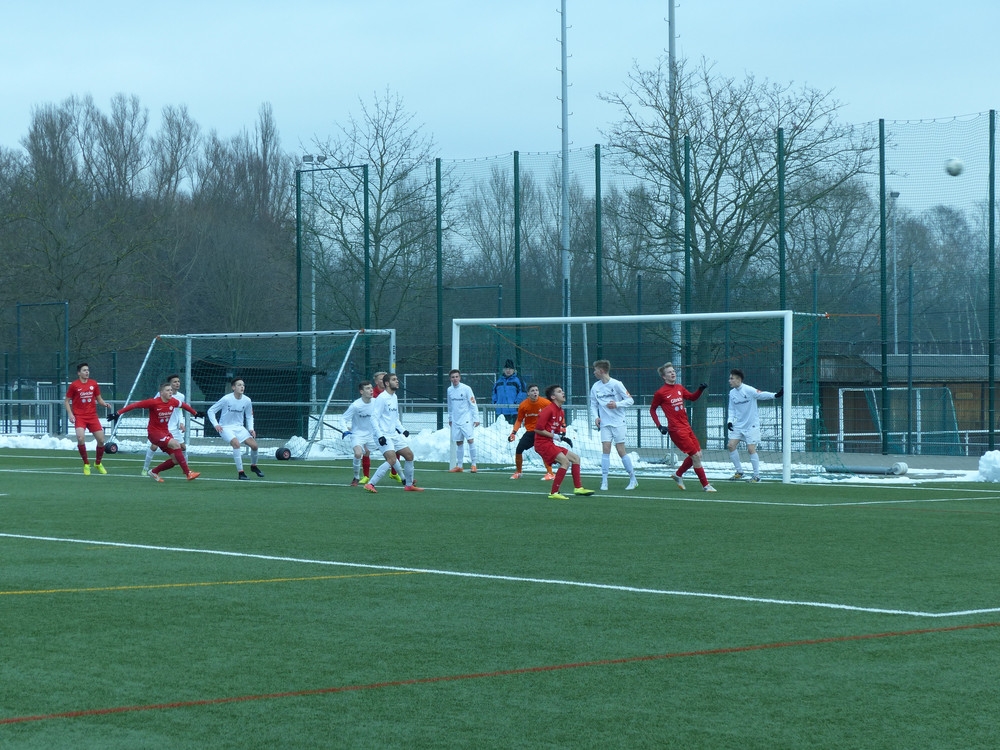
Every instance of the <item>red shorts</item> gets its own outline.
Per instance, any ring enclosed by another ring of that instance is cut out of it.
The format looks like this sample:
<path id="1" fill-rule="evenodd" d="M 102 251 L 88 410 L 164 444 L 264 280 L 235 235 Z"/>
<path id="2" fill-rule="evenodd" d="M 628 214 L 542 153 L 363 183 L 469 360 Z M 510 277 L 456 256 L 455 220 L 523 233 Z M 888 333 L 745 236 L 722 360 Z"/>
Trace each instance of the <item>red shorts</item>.
<path id="1" fill-rule="evenodd" d="M 93 416 L 91 417 L 74 417 L 74 424 L 77 429 L 87 429 L 92 433 L 103 432 L 105 428 L 98 417 Z"/>
<path id="2" fill-rule="evenodd" d="M 551 466 L 556 463 L 558 455 L 568 453 L 568 448 L 556 445 L 547 441 L 540 441 L 536 439 L 534 447 L 538 454 L 546 464 Z"/>
<path id="3" fill-rule="evenodd" d="M 699 441 L 690 428 L 681 430 L 670 430 L 669 435 L 672 441 L 681 452 L 687 455 L 692 455 L 702 450 Z"/>
<path id="4" fill-rule="evenodd" d="M 170 453 L 168 446 L 168 444 L 173 438 L 169 432 L 156 432 L 148 431 L 147 436 L 151 444 L 166 453 Z"/>

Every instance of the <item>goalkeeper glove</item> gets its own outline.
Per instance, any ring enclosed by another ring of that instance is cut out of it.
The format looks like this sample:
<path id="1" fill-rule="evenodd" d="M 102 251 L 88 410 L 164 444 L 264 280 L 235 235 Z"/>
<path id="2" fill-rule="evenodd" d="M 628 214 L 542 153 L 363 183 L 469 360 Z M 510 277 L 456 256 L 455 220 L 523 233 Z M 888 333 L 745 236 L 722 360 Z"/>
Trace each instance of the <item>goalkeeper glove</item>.
<path id="1" fill-rule="evenodd" d="M 708 387 L 707 383 L 700 383 L 698 387 L 698 391 L 701 392 L 705 391 Z"/>
<path id="2" fill-rule="evenodd" d="M 404 429 L 402 432 L 402 434 L 403 436 L 408 438 L 410 434 L 408 430 Z"/>
<path id="3" fill-rule="evenodd" d="M 570 447 L 573 447 L 573 443 L 571 439 L 567 437 L 565 433 L 560 433 L 558 437 L 560 441 L 566 444 Z"/>
<path id="4" fill-rule="evenodd" d="M 342 438 L 346 438 L 345 439 L 349 436 L 352 435 L 352 431 L 349 430 L 342 433 Z"/>
<path id="5" fill-rule="evenodd" d="M 385 437 L 381 436 L 378 440 L 378 444 L 383 447 L 387 446 L 387 441 Z"/>
<path id="6" fill-rule="evenodd" d="M 780 388 L 775 394 L 775 399 L 779 399 L 782 398 L 783 392 L 783 388 Z"/>
<path id="7" fill-rule="evenodd" d="M 727 426 L 728 431 L 732 432 L 734 429 L 733 423 L 728 421 Z"/>
<path id="8" fill-rule="evenodd" d="M 197 411 L 194 416 L 197 418 L 201 418 L 203 419 L 207 416 L 205 411 Z"/>
<path id="9" fill-rule="evenodd" d="M 116 422 L 119 418 L 121 416 L 120 412 L 116 411 L 112 411 L 112 412 L 108 414 L 107 419 L 112 422 Z"/>
<path id="10" fill-rule="evenodd" d="M 666 435 L 668 432 L 668 428 L 665 426 L 660 425 L 662 426 L 657 427 L 662 435 Z"/>
<path id="11" fill-rule="evenodd" d="M 511 433 L 508 438 L 508 442 L 514 442 L 516 438 L 516 433 Z"/>

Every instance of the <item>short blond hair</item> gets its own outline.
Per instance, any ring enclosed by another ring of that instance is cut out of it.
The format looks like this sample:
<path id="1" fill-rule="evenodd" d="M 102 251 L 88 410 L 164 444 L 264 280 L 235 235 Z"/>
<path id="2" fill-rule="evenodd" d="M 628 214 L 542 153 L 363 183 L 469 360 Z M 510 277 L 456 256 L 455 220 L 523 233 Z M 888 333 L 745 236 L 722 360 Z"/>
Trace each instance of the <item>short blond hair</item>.
<path id="1" fill-rule="evenodd" d="M 668 362 L 658 367 L 657 371 L 660 377 L 663 378 L 666 370 L 670 368 L 674 368 L 673 362 Z"/>
<path id="2" fill-rule="evenodd" d="M 605 372 L 610 373 L 611 365 L 610 361 L 605 359 L 599 359 L 593 363 L 593 368 L 602 370 Z"/>

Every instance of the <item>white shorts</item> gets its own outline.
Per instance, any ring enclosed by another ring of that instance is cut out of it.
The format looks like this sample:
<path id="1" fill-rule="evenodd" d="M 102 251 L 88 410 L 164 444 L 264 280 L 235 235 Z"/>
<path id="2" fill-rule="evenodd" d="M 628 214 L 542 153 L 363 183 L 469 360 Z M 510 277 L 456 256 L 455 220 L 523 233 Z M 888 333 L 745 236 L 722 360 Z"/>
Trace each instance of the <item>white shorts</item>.
<path id="1" fill-rule="evenodd" d="M 611 443 L 615 445 L 626 442 L 627 429 L 625 425 L 605 425 L 602 423 L 600 430 L 600 435 L 602 443 Z"/>
<path id="2" fill-rule="evenodd" d="M 221 437 L 228 443 L 230 443 L 235 437 L 241 444 L 252 437 L 249 432 L 244 426 L 232 425 L 234 426 L 223 427 L 221 431 Z"/>
<path id="3" fill-rule="evenodd" d="M 471 441 L 474 439 L 474 428 L 472 422 L 454 422 L 451 426 L 451 432 L 452 440 L 457 443 L 464 440 Z"/>
<path id="4" fill-rule="evenodd" d="M 367 433 L 352 433 L 352 447 L 361 447 L 365 452 L 372 453 L 376 455 L 380 455 L 384 449 L 378 445 L 377 441 L 373 434 Z"/>
<path id="5" fill-rule="evenodd" d="M 396 434 L 391 436 L 387 436 L 387 445 L 379 450 L 383 451 L 391 449 L 398 453 L 402 450 L 409 447 L 408 439 L 401 434 Z"/>
<path id="6" fill-rule="evenodd" d="M 734 440 L 744 442 L 748 445 L 759 445 L 761 437 L 761 431 L 759 426 L 750 426 L 746 431 L 733 430 L 728 433 L 730 441 Z"/>

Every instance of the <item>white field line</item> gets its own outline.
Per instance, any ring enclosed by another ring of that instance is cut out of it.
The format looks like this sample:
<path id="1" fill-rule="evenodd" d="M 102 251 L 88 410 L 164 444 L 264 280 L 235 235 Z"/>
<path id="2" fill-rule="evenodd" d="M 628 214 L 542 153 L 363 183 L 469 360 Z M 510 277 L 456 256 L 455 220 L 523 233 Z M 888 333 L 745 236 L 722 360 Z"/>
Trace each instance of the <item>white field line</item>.
<path id="1" fill-rule="evenodd" d="M 701 598 L 752 603 L 807 607 L 878 614 L 901 615 L 928 618 L 937 618 L 987 614 L 1000 612 L 1000 607 L 974 609 L 935 613 L 929 612 L 867 607 L 833 603 L 790 600 L 698 592 L 668 590 L 564 580 L 453 571 L 311 559 L 216 550 L 138 544 L 4 533 L 0 532 L 0 538 L 89 545 L 166 552 L 220 556 L 279 562 L 354 568 L 384 571 L 413 573 L 475 579 L 572 587 L 651 595 Z"/>

